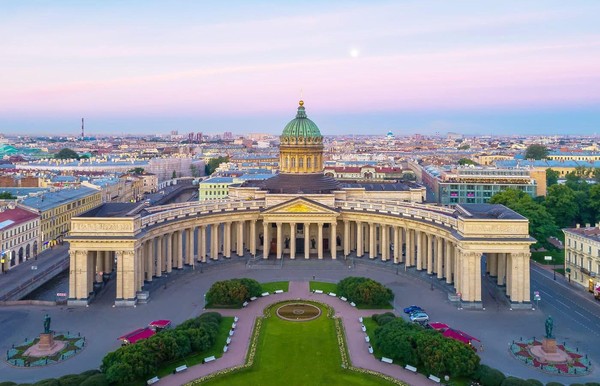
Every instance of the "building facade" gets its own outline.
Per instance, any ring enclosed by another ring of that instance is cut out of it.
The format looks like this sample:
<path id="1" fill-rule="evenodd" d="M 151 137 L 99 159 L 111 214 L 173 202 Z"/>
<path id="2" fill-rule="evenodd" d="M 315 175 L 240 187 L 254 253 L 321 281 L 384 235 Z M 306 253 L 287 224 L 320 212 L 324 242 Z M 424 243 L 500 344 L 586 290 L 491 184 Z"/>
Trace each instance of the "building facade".
<path id="1" fill-rule="evenodd" d="M 0 256 L 0 268 L 3 273 L 31 258 L 34 258 L 39 253 L 40 239 L 40 216 L 36 213 L 18 206 L 11 209 L 6 209 L 0 212 L 0 243 L 1 247 Z"/>
<path id="2" fill-rule="evenodd" d="M 565 236 L 565 241 L 564 245 L 565 249 L 565 273 L 569 279 L 589 289 L 591 284 L 594 284 L 600 281 L 600 224 L 596 224 L 595 226 L 591 226 L 562 229 Z"/>
<path id="3" fill-rule="evenodd" d="M 239 258 L 252 261 L 290 259 L 351 259 L 380 260 L 382 267 L 396 270 L 399 266 L 426 272 L 436 279 L 453 285 L 464 306 L 481 307 L 482 274 L 487 271 L 504 290 L 514 307 L 530 307 L 529 246 L 534 240 L 528 235 L 528 220 L 502 205 L 466 204 L 451 208 L 421 204 L 424 189 L 381 190 L 381 183 L 349 188 L 323 173 L 322 137 L 317 126 L 307 118 L 304 107 L 301 102 L 296 117 L 285 128 L 281 136 L 281 173 L 262 181 L 247 181 L 229 190 L 229 199 L 216 202 L 203 201 L 155 207 L 133 204 L 106 204 L 74 218 L 69 236 L 70 252 L 69 305 L 86 305 L 90 303 L 95 285 L 102 285 L 102 274 L 115 271 L 116 283 L 115 305 L 135 305 L 140 297 L 148 297 L 144 284 L 185 265 L 208 264 L 217 260 Z"/>

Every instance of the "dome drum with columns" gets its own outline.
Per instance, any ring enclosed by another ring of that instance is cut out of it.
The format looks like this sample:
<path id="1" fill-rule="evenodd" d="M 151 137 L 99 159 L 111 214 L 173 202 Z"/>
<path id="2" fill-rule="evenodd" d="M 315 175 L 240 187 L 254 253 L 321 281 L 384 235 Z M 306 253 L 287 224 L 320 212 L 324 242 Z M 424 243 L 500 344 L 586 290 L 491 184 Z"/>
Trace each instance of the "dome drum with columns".
<path id="1" fill-rule="evenodd" d="M 87 305 L 92 301 L 95 285 L 103 285 L 103 274 L 114 272 L 116 283 L 115 305 L 134 305 L 148 296 L 147 283 L 175 269 L 227 259 L 246 261 L 259 261 L 271 259 L 337 259 L 341 257 L 380 261 L 379 267 L 396 270 L 399 264 L 408 270 L 424 270 L 459 293 L 464 307 L 481 307 L 482 267 L 505 293 L 513 307 L 530 307 L 529 246 L 534 240 L 528 235 L 528 220 L 502 205 L 478 204 L 462 204 L 452 208 L 424 204 L 425 188 L 416 184 L 376 184 L 344 186 L 322 173 L 323 138 L 317 126 L 307 118 L 302 101 L 295 118 L 286 126 L 281 136 L 282 169 L 278 175 L 265 181 L 250 181 L 229 190 L 229 200 L 215 202 L 185 203 L 151 207 L 137 204 L 105 204 L 72 219 L 68 239 L 70 246 L 69 305 Z"/>

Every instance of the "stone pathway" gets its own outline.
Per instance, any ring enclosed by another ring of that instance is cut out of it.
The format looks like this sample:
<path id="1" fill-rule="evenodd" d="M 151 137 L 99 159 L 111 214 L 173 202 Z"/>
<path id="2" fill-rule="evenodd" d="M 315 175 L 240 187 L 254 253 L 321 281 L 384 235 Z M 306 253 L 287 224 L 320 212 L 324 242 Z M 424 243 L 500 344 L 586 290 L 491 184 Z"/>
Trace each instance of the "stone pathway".
<path id="1" fill-rule="evenodd" d="M 373 313 L 384 312 L 380 310 L 359 310 L 337 298 L 322 294 L 314 294 L 310 292 L 308 282 L 297 282 L 291 281 L 289 285 L 289 291 L 281 294 L 273 294 L 267 297 L 260 298 L 252 302 L 245 308 L 237 310 L 214 310 L 225 316 L 237 316 L 239 320 L 233 337 L 227 353 L 215 361 L 191 367 L 182 373 L 166 376 L 159 381 L 158 385 L 166 385 L 179 386 L 214 372 L 243 364 L 249 347 L 251 335 L 255 319 L 263 314 L 263 310 L 270 304 L 284 300 L 297 300 L 301 299 L 314 300 L 332 306 L 337 316 L 343 321 L 351 364 L 355 367 L 373 370 L 394 377 L 414 386 L 428 385 L 428 386 L 437 384 L 422 375 L 410 372 L 397 365 L 383 363 L 368 352 L 368 345 L 365 341 L 358 318 L 371 316 Z"/>

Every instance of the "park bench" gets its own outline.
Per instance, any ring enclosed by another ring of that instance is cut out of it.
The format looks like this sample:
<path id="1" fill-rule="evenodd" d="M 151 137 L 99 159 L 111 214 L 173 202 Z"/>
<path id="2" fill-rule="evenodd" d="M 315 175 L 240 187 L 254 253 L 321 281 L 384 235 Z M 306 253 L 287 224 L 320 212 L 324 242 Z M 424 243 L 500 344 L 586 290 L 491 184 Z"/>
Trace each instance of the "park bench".
<path id="1" fill-rule="evenodd" d="M 359 317 L 358 319 L 360 323 L 363 323 L 363 317 Z"/>
<path id="2" fill-rule="evenodd" d="M 323 294 L 323 290 L 318 290 L 318 289 L 314 291 L 316 294 Z"/>
<path id="3" fill-rule="evenodd" d="M 206 363 L 213 361 L 217 360 L 216 359 L 215 356 L 212 356 L 204 358 L 203 362 Z"/>
<path id="4" fill-rule="evenodd" d="M 361 328 L 363 332 L 366 332 L 366 326 L 362 325 L 361 324 Z"/>
<path id="5" fill-rule="evenodd" d="M 332 297 L 336 297 L 338 295 L 334 294 L 336 293 L 330 292 L 328 295 Z"/>
<path id="6" fill-rule="evenodd" d="M 278 289 L 280 290 L 275 290 L 274 293 L 276 294 L 280 294 L 284 292 L 285 291 Z"/>
<path id="7" fill-rule="evenodd" d="M 231 329 L 234 330 L 236 328 L 237 324 L 235 323 L 236 322 L 232 323 Z"/>
<path id="8" fill-rule="evenodd" d="M 368 350 L 369 353 L 372 354 L 373 354 L 373 347 L 369 345 Z"/>
<path id="9" fill-rule="evenodd" d="M 229 332 L 229 336 L 233 336 L 234 332 L 234 330 L 230 330 Z"/>
<path id="10" fill-rule="evenodd" d="M 246 301 L 241 305 L 244 307 L 246 307 L 249 303 Z"/>
<path id="11" fill-rule="evenodd" d="M 174 369 L 173 371 L 174 375 L 175 373 L 179 373 L 188 369 L 187 365 L 184 364 L 184 365 L 179 366 Z"/>
<path id="12" fill-rule="evenodd" d="M 342 296 L 343 297 L 340 297 L 341 300 L 345 302 L 347 302 L 347 298 Z"/>
<path id="13" fill-rule="evenodd" d="M 356 307 L 356 304 L 353 302 L 352 302 L 349 304 L 353 307 Z"/>
<path id="14" fill-rule="evenodd" d="M 226 344 L 223 349 L 223 351 L 225 354 L 228 350 L 228 346 Z"/>
<path id="15" fill-rule="evenodd" d="M 441 380 L 440 378 L 436 376 L 431 374 L 428 378 L 433 381 L 440 384 Z"/>
<path id="16" fill-rule="evenodd" d="M 255 297 L 251 297 L 250 300 L 251 301 L 253 301 L 257 299 L 257 297 L 253 296 Z"/>
<path id="17" fill-rule="evenodd" d="M 147 381 L 147 385 L 151 385 L 156 383 L 159 382 L 159 378 L 158 376 L 154 376 L 154 377 L 148 380 Z"/>
<path id="18" fill-rule="evenodd" d="M 393 359 L 385 357 L 383 357 L 382 356 L 381 361 L 385 363 L 391 364 L 393 363 Z"/>
<path id="19" fill-rule="evenodd" d="M 265 292 L 260 295 L 263 297 L 269 296 L 269 292 Z"/>
<path id="20" fill-rule="evenodd" d="M 368 344 L 370 341 L 370 337 L 367 335 L 365 335 L 365 340 Z"/>
<path id="21" fill-rule="evenodd" d="M 229 344 L 231 343 L 231 337 L 227 337 L 226 343 Z"/>
<path id="22" fill-rule="evenodd" d="M 405 368 L 406 369 L 412 372 L 416 372 L 417 371 L 416 367 L 410 365 L 406 365 Z"/>
<path id="23" fill-rule="evenodd" d="M 234 322 L 237 323 L 239 319 L 236 315 L 234 318 Z"/>

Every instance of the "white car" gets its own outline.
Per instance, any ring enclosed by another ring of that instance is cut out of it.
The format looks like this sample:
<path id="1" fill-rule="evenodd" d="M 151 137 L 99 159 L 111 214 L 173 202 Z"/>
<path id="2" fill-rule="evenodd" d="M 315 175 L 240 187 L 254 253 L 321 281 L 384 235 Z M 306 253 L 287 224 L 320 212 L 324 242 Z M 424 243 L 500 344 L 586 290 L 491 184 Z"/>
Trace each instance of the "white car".
<path id="1" fill-rule="evenodd" d="M 426 313 L 422 312 L 415 312 L 410 315 L 410 320 L 413 322 L 422 322 L 429 321 L 429 317 Z"/>

